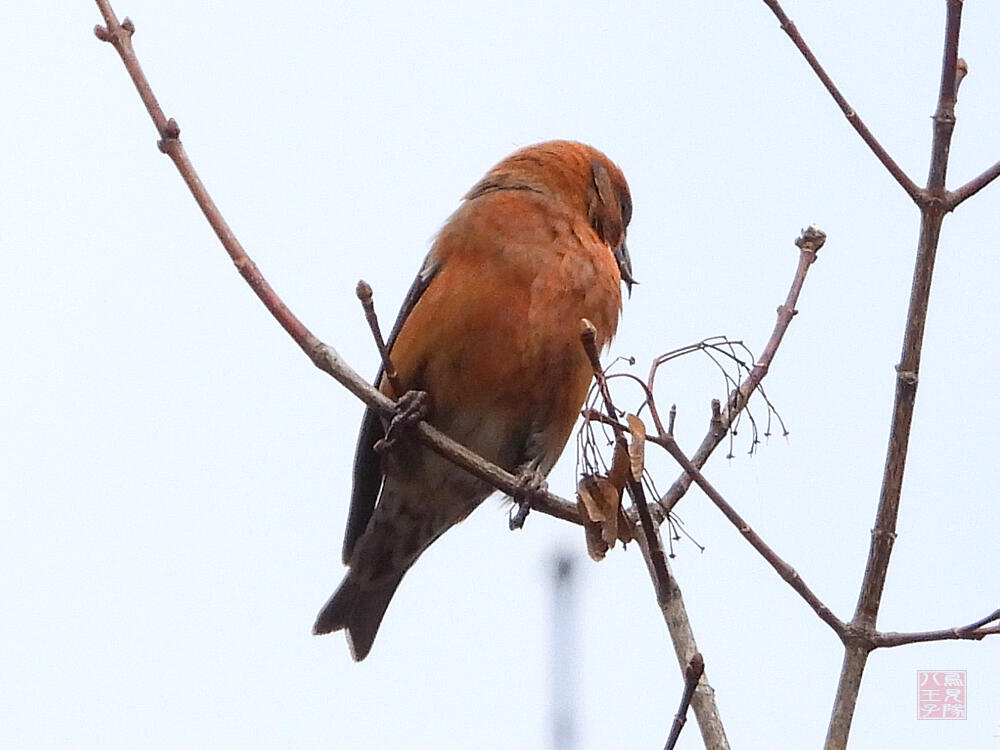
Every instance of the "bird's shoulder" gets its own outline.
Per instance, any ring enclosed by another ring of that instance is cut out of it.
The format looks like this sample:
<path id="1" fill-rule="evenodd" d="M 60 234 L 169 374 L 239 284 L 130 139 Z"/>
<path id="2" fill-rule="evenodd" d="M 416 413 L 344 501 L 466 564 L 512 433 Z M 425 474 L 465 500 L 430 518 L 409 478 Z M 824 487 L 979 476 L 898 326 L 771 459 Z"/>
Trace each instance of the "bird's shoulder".
<path id="1" fill-rule="evenodd" d="M 538 271 L 551 262 L 551 255 L 568 253 L 585 257 L 598 257 L 613 265 L 613 257 L 585 216 L 553 195 L 541 191 L 518 189 L 487 193 L 464 202 L 439 232 L 432 251 L 434 261 L 443 266 L 454 260 L 481 263 L 502 262 L 527 265 Z"/>

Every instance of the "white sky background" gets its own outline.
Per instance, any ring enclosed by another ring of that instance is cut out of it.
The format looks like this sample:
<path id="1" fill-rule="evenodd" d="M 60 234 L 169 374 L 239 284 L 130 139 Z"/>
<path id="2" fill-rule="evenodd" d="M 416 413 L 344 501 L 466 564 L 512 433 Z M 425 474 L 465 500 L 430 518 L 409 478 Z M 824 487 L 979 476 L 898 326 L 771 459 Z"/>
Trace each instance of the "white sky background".
<path id="1" fill-rule="evenodd" d="M 369 660 L 353 665 L 342 636 L 311 637 L 313 616 L 341 578 L 340 549 L 360 403 L 310 364 L 239 279 L 156 140 L 155 132 L 113 48 L 95 41 L 96 6 L 83 0 L 46 8 L 23 2 L 3 12 L 4 149 L 0 150 L 0 349 L 0 745 L 7 747 L 280 747 L 547 748 L 550 556 L 568 547 L 580 558 L 580 749 L 663 746 L 682 682 L 638 549 L 616 550 L 599 566 L 586 559 L 581 529 L 534 514 L 517 534 L 494 499 L 428 551 L 398 591 Z M 639 281 L 611 352 L 636 356 L 642 376 L 657 353 L 722 332 L 762 349 L 794 271 L 799 228 L 816 221 L 829 235 L 766 385 L 792 434 L 727 462 L 719 449 L 706 471 L 718 488 L 842 619 L 853 614 L 877 500 L 918 224 L 918 211 L 861 142 L 760 1 L 624 4 L 505 2 L 500 8 L 316 2 L 281 8 L 243 3 L 127 0 L 115 7 L 137 23 L 136 49 L 165 111 L 179 121 L 188 153 L 248 251 L 292 309 L 363 374 L 374 374 L 377 357 L 353 291 L 359 277 L 370 281 L 387 328 L 435 232 L 483 172 L 516 147 L 551 138 L 581 139 L 605 151 L 626 172 L 636 205 L 628 242 Z M 996 397 L 998 186 L 992 186 L 946 219 L 937 265 L 897 541 L 880 620 L 884 630 L 919 630 L 967 624 L 999 606 Z M 698 491 L 677 509 L 706 552 L 682 542 L 674 564 L 731 742 L 738 748 L 817 747 L 822 744 L 842 656 L 841 644 Z M 925 182 L 943 36 L 944 2 L 787 0 L 786 9 L 854 107 L 918 184 Z M 1000 641 L 907 646 L 871 656 L 855 720 L 852 748 L 1000 747 Z M 971 69 L 961 91 L 948 185 L 961 184 L 1000 158 L 1000 14 L 991 2 L 968 2 L 960 49 Z M 700 441 L 721 382 L 708 361 L 691 358 L 662 376 L 661 406 L 678 403 L 678 438 L 688 452 Z M 970 718 L 964 722 L 916 721 L 916 670 L 968 669 Z M 565 497 L 575 483 L 572 445 L 549 481 Z M 651 465 L 663 488 L 678 474 L 671 461 L 656 455 Z M 692 716 L 680 746 L 701 747 Z"/>

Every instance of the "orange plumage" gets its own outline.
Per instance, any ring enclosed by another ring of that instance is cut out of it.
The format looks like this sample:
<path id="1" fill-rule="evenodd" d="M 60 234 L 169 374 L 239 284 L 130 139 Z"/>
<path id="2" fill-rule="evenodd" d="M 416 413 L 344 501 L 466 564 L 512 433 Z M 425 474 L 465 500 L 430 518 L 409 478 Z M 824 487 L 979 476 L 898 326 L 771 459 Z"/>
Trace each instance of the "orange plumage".
<path id="1" fill-rule="evenodd" d="M 554 141 L 523 148 L 499 163 L 472 189 L 438 235 L 401 310 L 388 343 L 402 389 L 427 391 L 430 401 L 429 421 L 449 436 L 510 472 L 535 471 L 546 476 L 565 446 L 587 393 L 593 371 L 579 340 L 580 318 L 587 318 L 596 326 L 599 346 L 606 346 L 616 331 L 621 304 L 620 282 L 633 283 L 624 235 L 631 216 L 631 198 L 622 172 L 599 151 L 578 142 Z M 389 601 L 406 571 L 435 539 L 464 518 L 494 489 L 413 441 L 399 440 L 389 452 L 379 456 L 373 445 L 385 433 L 382 421 L 370 409 L 363 420 L 355 461 L 353 492 L 342 556 L 350 571 L 318 615 L 314 628 L 316 635 L 346 628 L 351 653 L 357 661 L 367 656 Z M 379 374 L 379 389 L 393 397 L 392 388 Z"/>

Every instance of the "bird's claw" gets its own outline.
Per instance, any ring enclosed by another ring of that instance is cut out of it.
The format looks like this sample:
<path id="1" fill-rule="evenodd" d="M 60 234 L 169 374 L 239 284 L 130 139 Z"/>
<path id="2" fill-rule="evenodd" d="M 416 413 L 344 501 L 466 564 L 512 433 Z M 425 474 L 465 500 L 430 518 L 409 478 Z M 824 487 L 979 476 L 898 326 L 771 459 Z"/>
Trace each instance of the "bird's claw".
<path id="1" fill-rule="evenodd" d="M 511 531 L 521 529 L 530 511 L 532 502 L 548 491 L 547 483 L 543 475 L 532 469 L 526 469 L 517 474 L 517 486 L 512 496 L 514 504 L 509 517 L 509 527 Z"/>
<path id="2" fill-rule="evenodd" d="M 411 390 L 404 393 L 398 400 L 396 404 L 396 411 L 389 423 L 385 437 L 376 442 L 375 449 L 378 453 L 383 453 L 391 449 L 397 442 L 401 435 L 426 418 L 429 413 L 429 397 L 426 391 Z"/>

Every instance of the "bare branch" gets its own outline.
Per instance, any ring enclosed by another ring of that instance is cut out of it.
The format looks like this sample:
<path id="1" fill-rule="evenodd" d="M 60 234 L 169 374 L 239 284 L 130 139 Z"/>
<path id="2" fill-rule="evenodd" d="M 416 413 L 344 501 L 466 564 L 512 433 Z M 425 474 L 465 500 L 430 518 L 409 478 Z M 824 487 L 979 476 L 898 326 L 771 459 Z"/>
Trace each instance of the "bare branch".
<path id="1" fill-rule="evenodd" d="M 687 667 L 694 655 L 699 651 L 684 603 L 682 593 L 674 576 L 669 575 L 669 586 L 665 600 L 660 606 L 661 613 L 668 628 L 680 668 L 686 672 Z M 707 676 L 703 673 L 695 689 L 691 702 L 706 750 L 730 750 L 724 727 L 714 697 L 714 689 L 710 686 Z M 643 552 L 643 556 L 651 577 L 655 580 L 655 573 L 652 567 L 652 559 L 645 535 L 637 535 L 636 540 Z M 658 528 L 656 534 L 658 548 L 663 549 Z"/>
<path id="2" fill-rule="evenodd" d="M 770 338 L 750 373 L 739 386 L 730 393 L 724 410 L 713 401 L 713 414 L 708 432 L 690 460 L 693 465 L 700 469 L 725 437 L 732 424 L 743 410 L 767 373 L 788 328 L 797 311 L 795 307 L 809 269 L 826 239 L 826 234 L 814 226 L 802 231 L 796 243 L 800 250 L 798 264 L 786 300 L 777 310 L 777 320 Z M 689 473 L 683 472 L 660 499 L 659 504 L 668 513 L 689 489 L 693 479 Z"/>
<path id="3" fill-rule="evenodd" d="M 607 415 L 617 424 L 617 412 L 614 406 L 604 371 L 601 365 L 596 341 L 597 331 L 595 326 L 584 317 L 581 322 L 580 340 L 589 360 L 598 388 L 605 406 Z M 616 434 L 622 435 L 625 430 L 616 430 Z"/>
<path id="4" fill-rule="evenodd" d="M 934 117 L 933 139 L 925 202 L 921 203 L 921 227 L 900 362 L 895 369 L 897 373 L 894 406 L 882 486 L 867 561 L 855 614 L 849 626 L 852 630 L 874 636 L 878 613 L 896 532 L 899 503 L 919 375 L 919 369 L 935 258 L 943 218 L 947 210 L 945 184 L 950 143 L 955 124 L 958 46 L 963 0 L 948 0 L 943 59 L 937 110 Z M 831 717 L 826 743 L 827 750 L 842 750 L 846 748 L 863 672 L 871 645 L 845 647 L 845 659 Z"/>
<path id="5" fill-rule="evenodd" d="M 651 556 L 652 569 L 655 574 L 654 582 L 658 604 L 662 607 L 666 602 L 670 589 L 669 583 L 670 579 L 666 557 L 656 526 L 652 520 L 641 482 L 630 479 L 628 488 L 632 503 L 638 515 L 641 527 L 646 543 L 643 549 L 648 549 Z"/>
<path id="6" fill-rule="evenodd" d="M 685 685 L 680 704 L 672 725 L 671 731 L 665 744 L 664 750 L 673 750 L 680 735 L 681 730 L 686 722 L 686 715 L 699 680 L 704 672 L 704 661 L 701 653 L 695 653 L 690 660 L 685 670 Z"/>
<path id="7" fill-rule="evenodd" d="M 383 337 L 377 316 L 374 308 L 373 291 L 370 285 L 361 279 L 357 284 L 356 293 L 363 306 L 364 312 L 382 362 L 382 366 L 385 377 L 391 387 L 396 398 L 401 397 L 404 391 L 398 379 L 398 375 Z"/>
<path id="8" fill-rule="evenodd" d="M 981 619 L 968 625 L 942 630 L 907 633 L 901 633 L 889 632 L 876 634 L 874 642 L 877 647 L 894 647 L 911 643 L 947 640 L 980 640 L 989 635 L 1000 634 L 1000 626 L 985 627 L 991 623 L 1000 622 L 1000 608 Z"/>
<path id="9" fill-rule="evenodd" d="M 996 622 L 1000 623 L 1000 609 L 997 609 L 988 615 L 975 622 L 968 625 L 959 627 L 958 630 L 967 631 L 977 630 L 990 623 Z"/>
<path id="10" fill-rule="evenodd" d="M 882 146 L 847 101 L 814 55 L 798 31 L 795 25 L 788 17 L 777 0 L 763 0 L 779 20 L 782 29 L 790 38 L 828 91 L 851 125 L 858 133 L 875 155 L 911 198 L 920 206 L 924 200 L 923 191 L 913 182 Z"/>
<path id="11" fill-rule="evenodd" d="M 108 0 L 95 0 L 105 21 L 105 26 L 95 26 L 94 32 L 99 40 L 112 44 L 118 52 L 161 138 L 167 138 L 169 134 L 169 122 L 162 110 L 144 74 L 132 47 L 131 38 L 134 32 L 134 25 L 127 16 L 120 24 Z"/>
<path id="12" fill-rule="evenodd" d="M 846 750 L 847 738 L 850 732 L 857 695 L 860 689 L 864 669 L 871 649 L 868 644 L 851 644 L 845 646 L 841 675 L 838 681 L 838 690 L 830 720 L 824 750 Z M 854 695 L 854 700 L 842 700 L 841 696 Z"/>
<path id="13" fill-rule="evenodd" d="M 922 212 L 921 231 L 900 362 L 897 366 L 896 395 L 882 488 L 869 557 L 855 619 L 862 626 L 874 628 L 894 539 L 899 501 L 918 382 L 924 330 L 926 322 L 933 269 L 944 210 L 942 203 L 928 205 Z M 945 48 L 938 108 L 935 118 L 934 135 L 928 189 L 940 192 L 944 187 L 951 134 L 954 128 L 955 70 L 962 0 L 949 0 Z"/>
<path id="14" fill-rule="evenodd" d="M 774 552 L 711 484 L 691 461 L 683 453 L 672 437 L 664 435 L 656 437 L 649 436 L 648 440 L 662 446 L 667 450 L 744 537 L 778 573 L 805 601 L 816 613 L 827 624 L 843 639 L 846 633 L 846 626 L 813 592 L 794 569 Z"/>
<path id="15" fill-rule="evenodd" d="M 128 19 L 119 24 L 107 0 L 96 0 L 108 27 L 95 26 L 95 33 L 98 38 L 113 45 L 120 56 L 161 137 L 157 147 L 171 158 L 209 223 L 240 273 L 270 312 L 306 354 L 312 357 L 320 342 L 291 312 L 274 291 L 245 251 L 222 216 L 187 156 L 179 137 L 180 129 L 175 120 L 166 118 L 140 66 L 131 42 L 134 26 Z"/>
<path id="16" fill-rule="evenodd" d="M 952 210 L 964 201 L 977 193 L 988 185 L 1000 176 L 1000 160 L 984 172 L 961 187 L 950 193 L 947 198 L 947 202 L 948 210 Z"/>
<path id="17" fill-rule="evenodd" d="M 934 127 L 927 190 L 934 194 L 938 194 L 945 189 L 951 140 L 956 121 L 955 112 L 959 79 L 958 50 L 962 11 L 965 0 L 947 0 L 947 15 L 941 77 L 937 109 L 934 116 Z"/>

